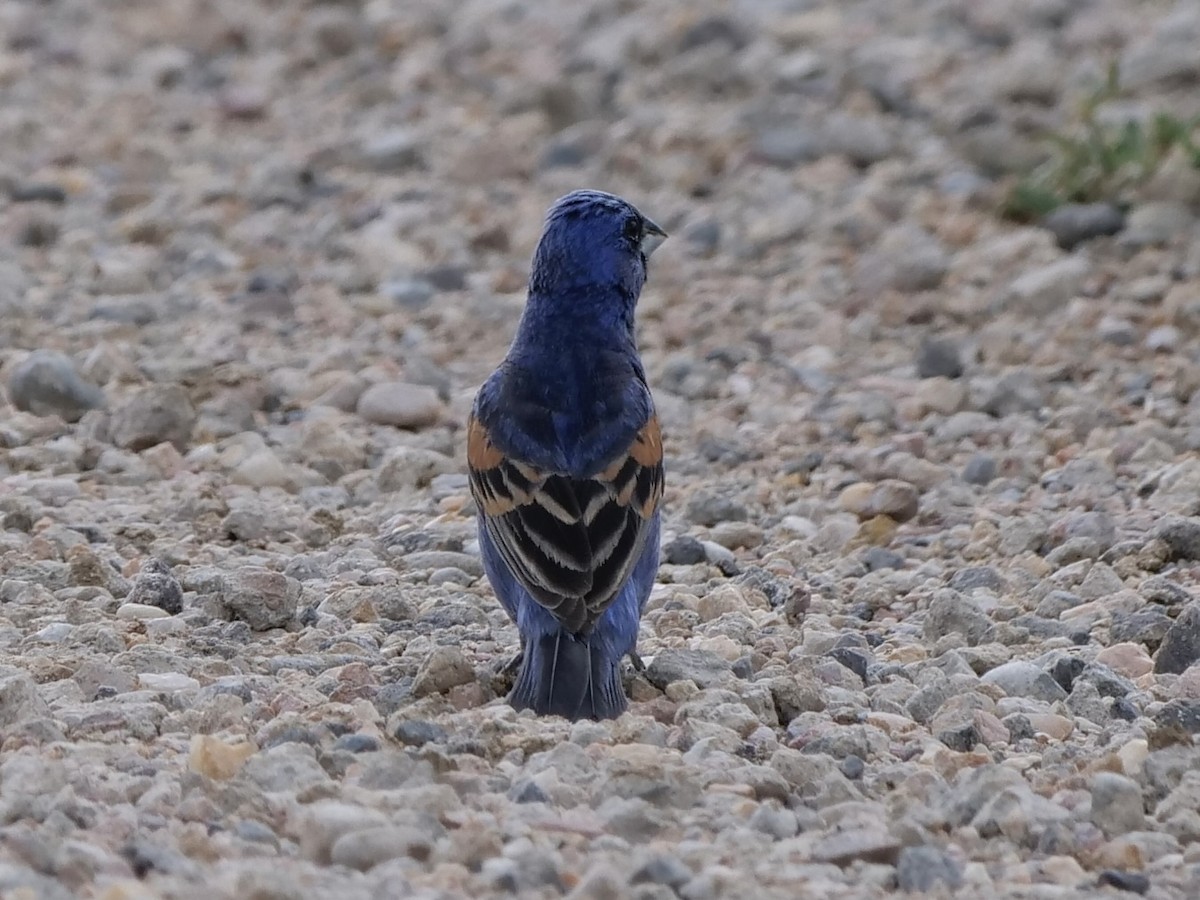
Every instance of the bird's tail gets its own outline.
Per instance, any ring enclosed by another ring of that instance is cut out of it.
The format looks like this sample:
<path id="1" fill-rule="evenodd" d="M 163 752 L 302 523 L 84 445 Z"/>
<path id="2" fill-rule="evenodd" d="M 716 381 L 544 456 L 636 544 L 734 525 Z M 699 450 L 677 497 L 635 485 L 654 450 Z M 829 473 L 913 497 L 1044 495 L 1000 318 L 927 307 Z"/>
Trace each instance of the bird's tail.
<path id="1" fill-rule="evenodd" d="M 559 715 L 571 720 L 615 718 L 625 711 L 627 703 L 619 672 L 619 659 L 613 659 L 611 650 L 596 640 L 594 635 L 577 637 L 561 631 L 557 633 L 532 637 L 525 642 L 520 673 L 508 699 L 516 709 L 530 709 L 540 715 Z"/>

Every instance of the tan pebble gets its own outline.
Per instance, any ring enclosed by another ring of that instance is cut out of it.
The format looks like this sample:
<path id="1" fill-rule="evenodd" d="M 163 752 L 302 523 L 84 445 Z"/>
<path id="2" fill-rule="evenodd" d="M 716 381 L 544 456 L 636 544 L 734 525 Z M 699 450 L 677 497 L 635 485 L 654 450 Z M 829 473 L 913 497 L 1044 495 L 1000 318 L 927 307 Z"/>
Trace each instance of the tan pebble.
<path id="1" fill-rule="evenodd" d="M 1049 857 L 1039 863 L 1033 863 L 1040 871 L 1041 875 L 1054 884 L 1067 885 L 1076 885 L 1086 880 L 1086 873 L 1082 866 L 1073 858 L 1068 856 L 1059 855 Z"/>
<path id="2" fill-rule="evenodd" d="M 916 723 L 904 716 L 896 714 L 880 712 L 869 712 L 866 720 L 867 724 L 880 729 L 890 736 L 902 734 L 913 730 L 918 727 Z"/>
<path id="3" fill-rule="evenodd" d="M 694 644 L 694 649 L 712 651 L 725 660 L 732 662 L 744 655 L 744 647 L 726 635 L 718 635 L 697 640 Z"/>
<path id="4" fill-rule="evenodd" d="M 1008 729 L 994 714 L 984 710 L 976 709 L 973 714 L 974 724 L 986 745 L 1001 744 L 1008 744 L 1010 735 Z"/>
<path id="5" fill-rule="evenodd" d="M 1071 735 L 1075 728 L 1074 722 L 1066 717 L 1051 713 L 1030 713 L 1027 717 L 1035 731 L 1046 735 L 1055 740 L 1062 741 Z"/>
<path id="6" fill-rule="evenodd" d="M 211 735 L 196 735 L 192 739 L 188 763 L 191 770 L 215 780 L 226 780 L 234 776 L 240 769 L 247 759 L 255 753 L 257 749 L 254 744 L 246 741 L 231 744 Z"/>
<path id="7" fill-rule="evenodd" d="M 1153 662 L 1143 646 L 1130 642 L 1116 644 L 1106 648 L 1097 654 L 1096 661 L 1110 667 L 1117 672 L 1130 678 L 1137 678 L 1153 671 Z"/>
<path id="8" fill-rule="evenodd" d="M 861 517 L 865 517 L 871 495 L 874 489 L 874 485 L 866 482 L 858 482 L 848 486 L 839 494 L 839 505 L 845 510 Z"/>
<path id="9" fill-rule="evenodd" d="M 896 521 L 885 515 L 876 515 L 862 523 L 852 541 L 850 546 L 885 546 L 890 543 L 898 528 Z"/>
<path id="10" fill-rule="evenodd" d="M 1133 739 L 1124 744 L 1117 752 L 1117 756 L 1120 762 L 1124 775 L 1135 776 L 1141 773 L 1149 753 L 1148 744 L 1145 739 Z"/>
<path id="11" fill-rule="evenodd" d="M 1141 871 L 1146 863 L 1139 847 L 1125 835 L 1113 839 L 1100 846 L 1096 852 L 1096 867 L 1119 869 L 1129 871 Z"/>
<path id="12" fill-rule="evenodd" d="M 900 664 L 919 662 L 928 658 L 928 652 L 922 645 L 910 644 L 890 645 L 886 642 L 877 652 L 878 656 L 888 662 Z"/>

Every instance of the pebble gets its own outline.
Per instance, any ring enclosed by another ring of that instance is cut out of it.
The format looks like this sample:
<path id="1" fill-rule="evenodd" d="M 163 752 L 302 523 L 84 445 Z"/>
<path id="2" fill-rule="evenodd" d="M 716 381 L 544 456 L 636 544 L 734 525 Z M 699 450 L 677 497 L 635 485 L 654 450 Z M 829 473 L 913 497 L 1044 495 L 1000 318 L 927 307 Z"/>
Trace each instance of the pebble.
<path id="1" fill-rule="evenodd" d="M 407 429 L 422 429 L 436 424 L 443 415 L 443 404 L 435 388 L 403 382 L 380 382 L 365 389 L 359 398 L 357 405 L 357 415 L 372 423 Z"/>
<path id="2" fill-rule="evenodd" d="M 1079 293 L 1090 270 L 1087 260 L 1080 256 L 1072 255 L 1027 272 L 1015 279 L 1007 289 L 1006 304 L 1034 315 L 1045 315 L 1066 304 Z"/>
<path id="3" fill-rule="evenodd" d="M 1119 835 L 1142 830 L 1145 822 L 1141 787 L 1134 781 L 1124 776 L 1109 772 L 1101 772 L 1094 776 L 1090 785 L 1091 801 L 1090 821 L 1110 835 Z"/>
<path id="4" fill-rule="evenodd" d="M 1079 244 L 1096 237 L 1109 236 L 1120 232 L 1125 225 L 1125 216 L 1120 209 L 1109 203 L 1100 202 L 1096 203 L 1071 203 L 1062 205 L 1043 217 L 1040 224 L 1053 234 L 1059 247 L 1069 251 Z"/>
<path id="5" fill-rule="evenodd" d="M 187 391 L 179 385 L 154 385 L 140 390 L 113 411 L 110 427 L 113 442 L 116 446 L 137 452 L 168 441 L 182 452 L 187 449 L 197 417 Z"/>
<path id="6" fill-rule="evenodd" d="M 76 422 L 89 410 L 103 407 L 106 402 L 105 394 L 100 388 L 84 379 L 71 359 L 60 353 L 48 350 L 36 350 L 10 369 L 7 382 L 9 400 L 16 409 L 42 416 L 56 415 L 68 422 Z"/>
<path id="7" fill-rule="evenodd" d="M 902 849 L 897 857 L 896 868 L 897 885 L 901 890 L 919 893 L 926 893 L 936 889 L 940 885 L 953 890 L 963 886 L 963 866 L 945 852 L 936 847 L 924 846 L 910 846 Z"/>
<path id="8" fill-rule="evenodd" d="M 944 377 L 954 379 L 961 377 L 964 371 L 960 348 L 957 342 L 943 338 L 927 338 L 921 342 L 917 353 L 916 368 L 918 377 L 923 378 Z"/>
<path id="9" fill-rule="evenodd" d="M 218 595 L 218 601 L 224 613 L 231 618 L 245 622 L 254 631 L 285 627 L 295 619 L 300 593 L 299 582 L 280 573 L 256 566 L 245 566 L 227 575 Z"/>
<path id="10" fill-rule="evenodd" d="M 1026 661 L 1014 660 L 997 667 L 984 674 L 981 680 L 986 684 L 991 684 L 1001 688 L 1009 697 L 1024 697 L 1050 703 L 1066 698 L 1066 692 L 1051 676 L 1034 664 Z"/>
<path id="11" fill-rule="evenodd" d="M 1200 661 L 1200 602 L 1194 602 L 1183 609 L 1166 631 L 1154 660 L 1154 672 L 1180 674 Z"/>
<path id="12" fill-rule="evenodd" d="M 151 557 L 145 561 L 134 580 L 132 589 L 127 596 L 127 603 L 157 607 L 172 615 L 177 614 L 183 610 L 183 594 L 181 586 L 168 565 L 160 560 Z"/>

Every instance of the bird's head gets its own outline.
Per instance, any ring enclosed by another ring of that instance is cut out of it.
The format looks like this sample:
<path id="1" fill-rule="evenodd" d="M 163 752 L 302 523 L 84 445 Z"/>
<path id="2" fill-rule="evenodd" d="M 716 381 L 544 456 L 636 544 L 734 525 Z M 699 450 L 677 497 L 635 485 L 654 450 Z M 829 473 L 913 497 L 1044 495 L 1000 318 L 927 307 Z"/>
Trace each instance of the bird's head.
<path id="1" fill-rule="evenodd" d="M 534 256 L 530 279 L 531 293 L 543 296 L 566 295 L 581 291 L 594 297 L 614 288 L 630 303 L 635 303 L 645 281 L 647 259 L 666 237 L 665 232 L 628 202 L 611 194 L 590 190 L 577 190 L 555 202 L 548 212 L 543 232 Z"/>

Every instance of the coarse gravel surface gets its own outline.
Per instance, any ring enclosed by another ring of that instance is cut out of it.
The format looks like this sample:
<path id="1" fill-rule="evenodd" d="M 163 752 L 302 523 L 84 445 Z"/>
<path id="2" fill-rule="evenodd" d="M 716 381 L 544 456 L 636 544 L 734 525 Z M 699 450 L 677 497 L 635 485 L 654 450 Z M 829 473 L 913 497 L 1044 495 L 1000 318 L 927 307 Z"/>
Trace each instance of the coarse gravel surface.
<path id="1" fill-rule="evenodd" d="M 405 0 L 0 0 L 0 657 L 0 897 L 28 900 L 468 898 L 1042 898 L 1200 897 L 1200 172 L 1175 155 L 1124 206 L 1069 206 L 1038 227 L 1003 220 L 1003 193 L 1117 59 L 1128 92 L 1098 111 L 1107 121 L 1200 113 L 1200 1 L 791 0 L 534 2 Z M 664 562 L 641 629 L 644 674 L 629 673 L 630 713 L 610 723 L 517 715 L 503 700 L 517 636 L 482 576 L 463 461 L 463 423 L 476 387 L 501 358 L 520 313 L 529 258 L 548 204 L 584 185 L 623 194 L 673 234 L 654 258 L 640 313 L 641 344 L 667 438 Z"/>

